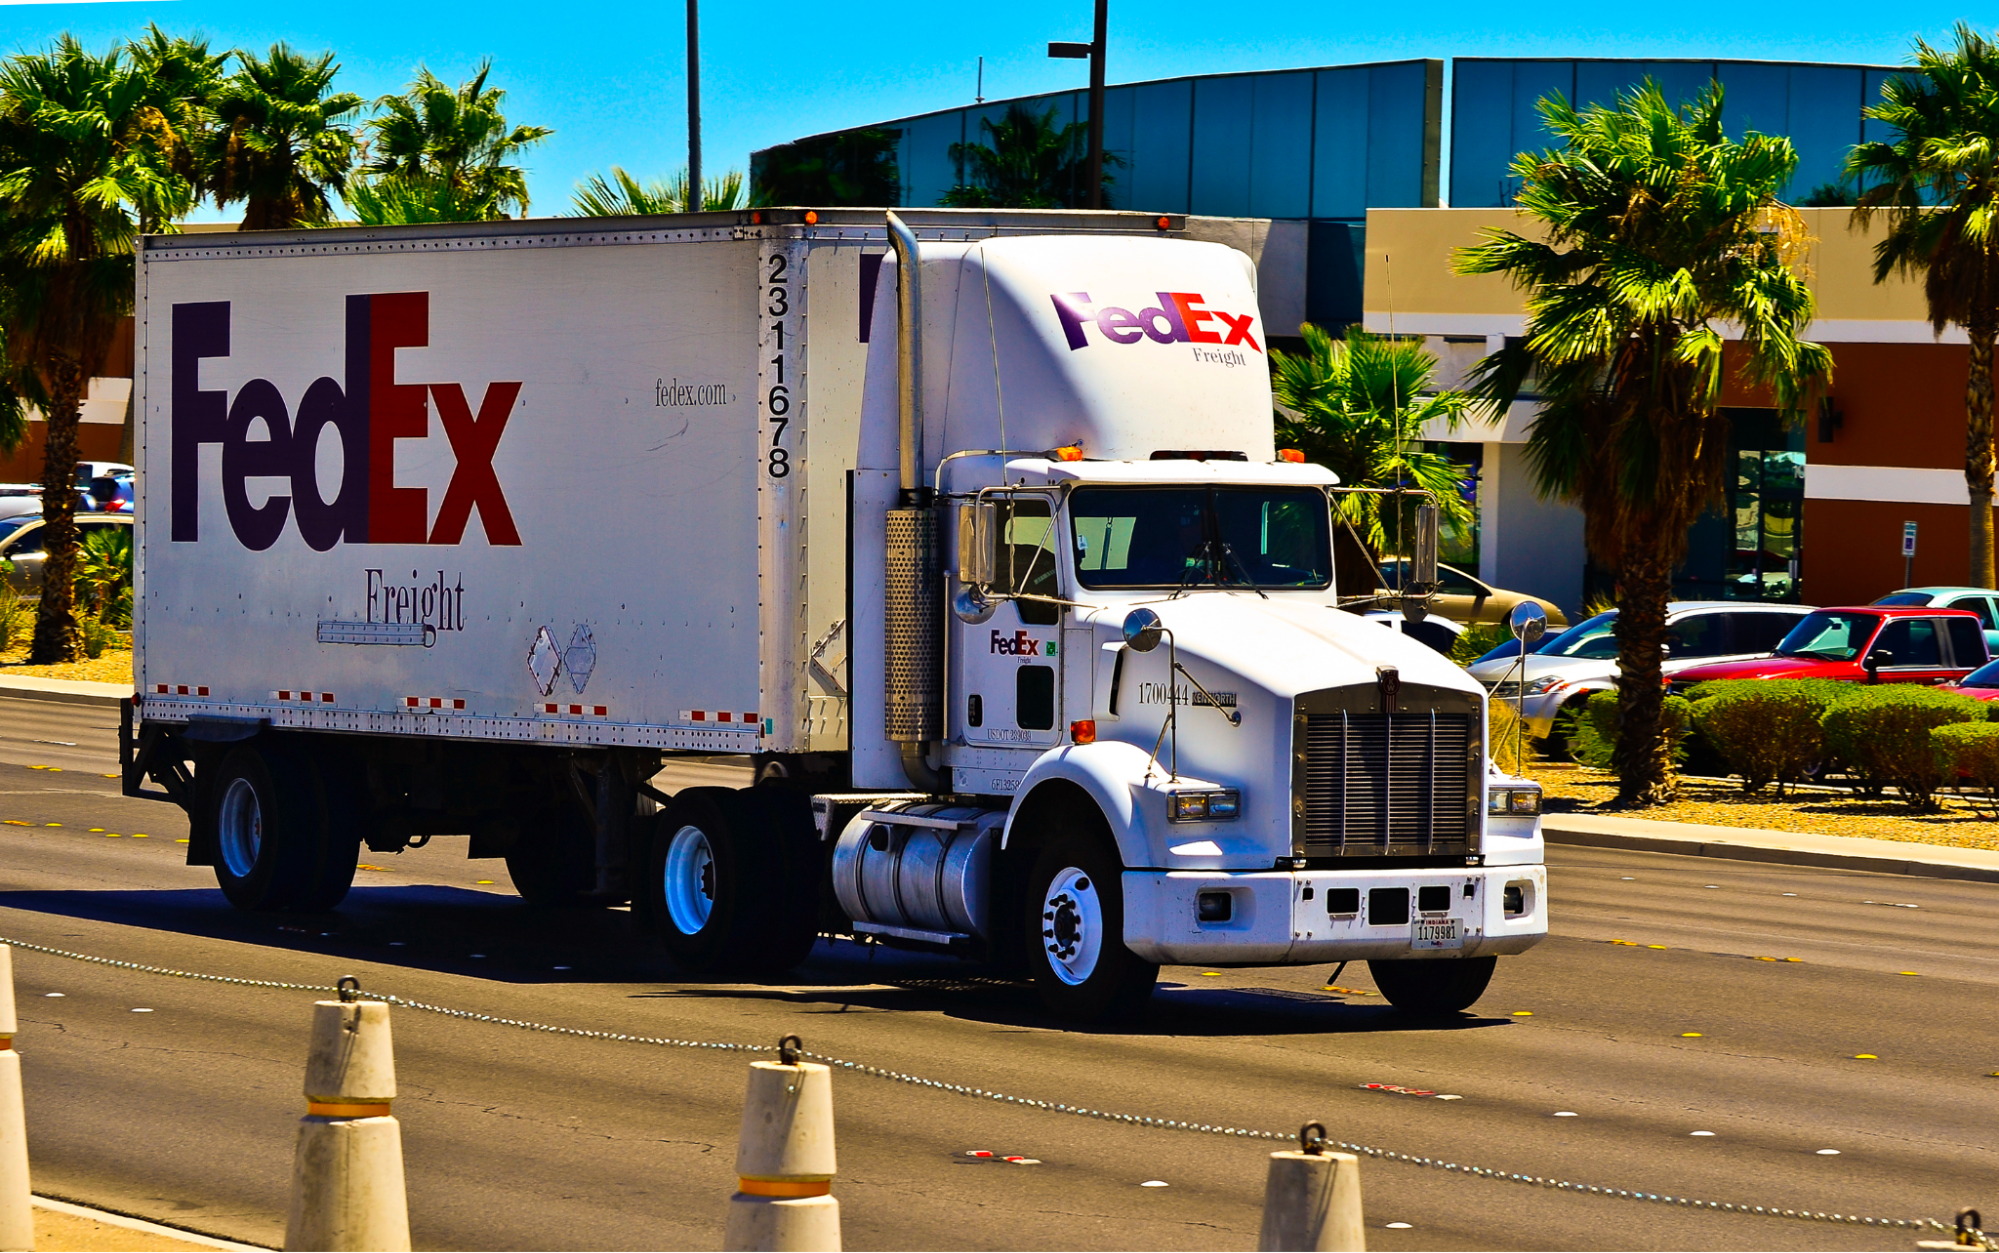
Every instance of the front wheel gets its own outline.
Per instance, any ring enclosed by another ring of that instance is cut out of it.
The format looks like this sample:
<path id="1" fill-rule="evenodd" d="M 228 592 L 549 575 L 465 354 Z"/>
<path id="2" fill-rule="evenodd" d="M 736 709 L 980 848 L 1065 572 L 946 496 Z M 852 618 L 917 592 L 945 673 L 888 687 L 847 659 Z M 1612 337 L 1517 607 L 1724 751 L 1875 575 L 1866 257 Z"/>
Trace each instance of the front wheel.
<path id="1" fill-rule="evenodd" d="M 1099 841 L 1073 834 L 1055 840 L 1039 854 L 1029 878 L 1024 933 L 1031 975 L 1045 1005 L 1057 1015 L 1080 1022 L 1128 1019 L 1138 1013 L 1152 993 L 1159 967 L 1136 957 L 1124 946 L 1120 865 Z"/>
<path id="2" fill-rule="evenodd" d="M 1417 1016 L 1437 1016 L 1459 1013 L 1474 1004 L 1486 990 L 1496 967 L 1496 956 L 1463 959 L 1370 960 L 1369 971 L 1382 995 L 1399 1011 Z"/>

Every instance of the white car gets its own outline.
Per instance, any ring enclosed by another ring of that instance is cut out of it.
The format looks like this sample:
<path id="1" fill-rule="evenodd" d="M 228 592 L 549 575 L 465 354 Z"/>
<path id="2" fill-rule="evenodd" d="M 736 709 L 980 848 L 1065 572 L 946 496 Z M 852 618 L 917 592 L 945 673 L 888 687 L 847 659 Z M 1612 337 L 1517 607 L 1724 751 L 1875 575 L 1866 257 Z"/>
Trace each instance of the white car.
<path id="1" fill-rule="evenodd" d="M 1519 643 L 1511 640 L 1479 658 L 1468 669 L 1496 699 L 1519 700 L 1526 732 L 1539 740 L 1549 738 L 1563 709 L 1577 709 L 1594 692 L 1614 689 L 1618 674 L 1615 626 L 1617 611 L 1611 609 L 1545 639 L 1522 660 Z M 1810 606 L 1748 602 L 1707 602 L 1675 601 L 1668 604 L 1666 676 L 1695 665 L 1769 654 L 1797 622 L 1812 610 Z"/>
<path id="2" fill-rule="evenodd" d="M 1460 623 L 1434 614 L 1428 615 L 1419 621 L 1410 621 L 1400 610 L 1369 610 L 1360 615 L 1368 620 L 1377 622 L 1391 630 L 1398 630 L 1448 657 L 1457 638 L 1466 629 Z"/>

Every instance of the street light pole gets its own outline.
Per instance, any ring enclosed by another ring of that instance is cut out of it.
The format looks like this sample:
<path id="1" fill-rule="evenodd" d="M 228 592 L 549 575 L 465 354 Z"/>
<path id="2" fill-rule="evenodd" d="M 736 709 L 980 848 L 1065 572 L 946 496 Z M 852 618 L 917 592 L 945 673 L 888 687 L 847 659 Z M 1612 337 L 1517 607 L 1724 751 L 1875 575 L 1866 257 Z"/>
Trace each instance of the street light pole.
<path id="1" fill-rule="evenodd" d="M 1081 59 L 1087 57 L 1090 61 L 1090 92 L 1087 165 L 1089 184 L 1087 208 L 1102 209 L 1103 129 L 1108 0 L 1095 0 L 1093 41 L 1087 44 L 1074 42 L 1049 42 L 1048 55 L 1052 58 Z"/>
<path id="2" fill-rule="evenodd" d="M 687 35 L 688 125 L 688 187 L 685 209 L 689 212 L 701 212 L 704 207 L 701 162 L 701 125 L 699 67 L 698 0 L 686 0 Z"/>
<path id="3" fill-rule="evenodd" d="M 1095 15 L 1090 70 L 1090 111 L 1088 135 L 1089 152 L 1088 165 L 1089 190 L 1088 205 L 1091 209 L 1103 209 L 1102 184 L 1107 22 L 1107 0 L 1095 0 Z"/>

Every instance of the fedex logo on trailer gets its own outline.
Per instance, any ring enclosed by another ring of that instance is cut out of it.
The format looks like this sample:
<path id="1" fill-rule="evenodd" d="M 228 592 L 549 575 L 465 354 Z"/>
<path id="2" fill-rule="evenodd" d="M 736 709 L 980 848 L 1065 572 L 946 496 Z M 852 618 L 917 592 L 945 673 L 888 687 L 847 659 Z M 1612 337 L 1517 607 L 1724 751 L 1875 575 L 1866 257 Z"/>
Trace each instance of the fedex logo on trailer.
<path id="1" fill-rule="evenodd" d="M 1255 317 L 1254 313 L 1236 314 L 1205 308 L 1206 298 L 1197 292 L 1156 292 L 1157 304 L 1134 311 L 1115 305 L 1094 306 L 1089 292 L 1050 294 L 1070 351 L 1086 348 L 1090 342 L 1085 328 L 1093 326 L 1105 341 L 1126 346 L 1146 337 L 1160 344 L 1174 343 L 1240 345 L 1263 352 L 1250 330 Z"/>
<path id="2" fill-rule="evenodd" d="M 268 550 L 295 516 L 300 537 L 316 552 L 341 543 L 456 545 L 461 542 L 475 507 L 489 545 L 518 547 L 521 541 L 491 461 L 523 383 L 489 382 L 475 412 L 458 383 L 399 383 L 395 377 L 395 349 L 428 346 L 428 292 L 348 295 L 345 313 L 344 382 L 320 376 L 290 410 L 276 386 L 262 377 L 245 382 L 234 394 L 199 388 L 200 362 L 230 356 L 231 301 L 176 304 L 172 307 L 171 538 L 176 543 L 199 542 L 200 447 L 221 444 L 221 484 L 227 521 L 236 538 L 250 551 Z M 427 488 L 395 486 L 395 440 L 427 438 L 433 402 L 457 462 L 434 520 L 429 513 Z M 326 427 L 337 430 L 343 455 L 340 482 L 328 486 L 317 482 L 316 449 Z M 291 491 L 252 505 L 246 480 L 262 477 L 289 478 Z M 250 440 L 251 426 L 261 419 L 267 435 Z"/>

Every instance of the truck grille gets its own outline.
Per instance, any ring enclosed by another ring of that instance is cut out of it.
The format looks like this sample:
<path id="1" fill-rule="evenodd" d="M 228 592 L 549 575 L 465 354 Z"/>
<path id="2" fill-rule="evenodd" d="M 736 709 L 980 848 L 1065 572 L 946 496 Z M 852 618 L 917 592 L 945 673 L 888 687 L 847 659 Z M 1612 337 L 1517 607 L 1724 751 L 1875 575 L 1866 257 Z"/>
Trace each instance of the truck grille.
<path id="1" fill-rule="evenodd" d="M 1441 712 L 1377 713 L 1335 712 L 1305 716 L 1304 845 L 1306 856 L 1393 856 L 1468 852 L 1473 818 L 1468 801 L 1471 787 L 1473 715 Z"/>

